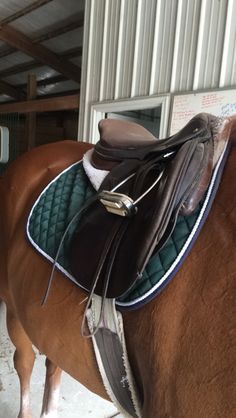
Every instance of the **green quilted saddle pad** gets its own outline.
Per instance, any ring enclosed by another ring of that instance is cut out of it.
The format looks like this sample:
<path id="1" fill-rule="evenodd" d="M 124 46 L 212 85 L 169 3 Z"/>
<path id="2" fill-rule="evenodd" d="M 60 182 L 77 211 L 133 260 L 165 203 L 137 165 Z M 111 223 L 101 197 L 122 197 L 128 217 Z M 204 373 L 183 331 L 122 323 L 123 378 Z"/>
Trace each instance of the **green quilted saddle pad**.
<path id="1" fill-rule="evenodd" d="M 48 259 L 53 262 L 55 258 L 61 240 L 65 230 L 73 217 L 84 204 L 95 192 L 85 173 L 81 162 L 77 162 L 61 173 L 50 183 L 40 195 L 31 210 L 27 225 L 27 233 L 28 237 L 35 248 Z M 63 243 L 58 259 L 57 267 L 65 273 L 71 275 L 67 256 L 70 240 L 80 218 L 77 218 L 70 228 Z"/>
<path id="2" fill-rule="evenodd" d="M 86 175 L 83 168 L 82 162 L 78 162 L 65 170 L 54 179 L 39 196 L 30 213 L 27 226 L 27 234 L 30 241 L 35 248 L 49 260 L 53 263 L 62 237 L 67 226 L 73 217 L 85 203 L 95 192 Z M 195 213 L 187 217 L 179 216 L 177 222 L 176 226 L 170 238 L 161 251 L 151 257 L 142 277 L 137 281 L 135 286 L 123 297 L 117 301 L 117 304 L 124 307 L 134 303 L 134 301 L 139 299 L 150 292 L 162 279 L 176 260 L 187 240 L 195 224 L 202 206 L 200 204 Z M 79 221 L 77 218 L 69 230 L 60 252 L 57 263 L 57 268 L 77 284 L 71 273 L 67 255 L 69 250 L 70 240 Z"/>

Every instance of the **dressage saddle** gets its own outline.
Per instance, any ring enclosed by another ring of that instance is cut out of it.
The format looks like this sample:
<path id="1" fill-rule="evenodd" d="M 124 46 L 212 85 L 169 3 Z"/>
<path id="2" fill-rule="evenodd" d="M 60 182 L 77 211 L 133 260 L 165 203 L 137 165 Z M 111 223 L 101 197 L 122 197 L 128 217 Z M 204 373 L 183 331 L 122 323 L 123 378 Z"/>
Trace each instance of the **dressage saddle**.
<path id="1" fill-rule="evenodd" d="M 187 215 L 193 212 L 206 190 L 212 174 L 215 143 L 215 131 L 219 124 L 219 118 L 206 114 L 200 114 L 195 117 L 178 133 L 166 139 L 158 140 L 149 132 L 140 126 L 132 123 L 112 120 L 104 120 L 99 123 L 100 140 L 95 146 L 92 158 L 92 162 L 95 167 L 110 170 L 100 187 L 96 196 L 83 214 L 70 244 L 69 255 L 72 273 L 80 285 L 89 291 L 108 298 L 116 298 L 125 294 L 141 276 L 150 257 L 164 245 L 172 232 L 179 214 Z"/>

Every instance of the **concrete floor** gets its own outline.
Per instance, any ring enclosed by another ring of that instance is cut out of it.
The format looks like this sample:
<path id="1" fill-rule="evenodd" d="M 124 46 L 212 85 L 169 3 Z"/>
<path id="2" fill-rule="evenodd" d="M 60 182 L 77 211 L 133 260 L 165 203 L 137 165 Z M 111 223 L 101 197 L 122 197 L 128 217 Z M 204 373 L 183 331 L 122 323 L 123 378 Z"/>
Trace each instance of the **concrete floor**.
<path id="1" fill-rule="evenodd" d="M 62 379 L 61 392 L 58 417 L 61 418 L 109 418 L 113 416 L 123 418 L 120 414 L 116 416 L 117 410 L 111 403 L 104 400 L 93 394 L 64 372 Z M 13 367 L 12 357 L 14 352 L 14 348 L 7 334 L 5 322 L 5 307 L 3 303 L 0 303 L 0 418 L 16 418 L 19 411 L 19 385 L 18 378 Z M 40 417 L 41 404 L 43 393 L 45 366 L 44 368 L 45 357 L 37 352 L 37 356 L 31 382 L 31 395 L 33 418 Z"/>

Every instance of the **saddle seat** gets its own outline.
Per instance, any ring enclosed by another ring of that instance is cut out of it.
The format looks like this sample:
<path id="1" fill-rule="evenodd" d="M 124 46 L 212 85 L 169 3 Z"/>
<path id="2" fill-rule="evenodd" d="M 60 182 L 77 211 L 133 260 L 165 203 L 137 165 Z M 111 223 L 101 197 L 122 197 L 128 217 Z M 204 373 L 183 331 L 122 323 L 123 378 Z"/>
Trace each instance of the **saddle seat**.
<path id="1" fill-rule="evenodd" d="M 141 159 L 145 158 L 146 154 L 153 151 L 165 154 L 170 147 L 176 148 L 180 143 L 198 136 L 205 137 L 213 136 L 214 144 L 212 158 L 209 158 L 207 167 L 201 173 L 201 179 L 189 199 L 189 204 L 183 208 L 183 214 L 191 214 L 195 209 L 199 201 L 203 196 L 209 182 L 214 167 L 222 151 L 224 144 L 228 137 L 228 131 L 231 124 L 231 120 L 214 116 L 209 114 L 200 114 L 195 117 L 179 132 L 175 135 L 166 139 L 160 140 L 153 135 L 141 125 L 132 122 L 112 119 L 104 119 L 99 122 L 100 141 L 95 146 L 92 156 L 91 163 L 95 168 L 103 170 L 110 170 L 125 159 Z M 210 130 L 210 132 L 206 132 L 206 128 Z"/>
<path id="2" fill-rule="evenodd" d="M 117 298 L 125 294 L 142 274 L 151 255 L 163 246 L 172 232 L 179 214 L 187 215 L 193 212 L 196 206 L 202 198 L 208 186 L 214 166 L 229 136 L 231 125 L 230 120 L 219 118 L 206 114 L 200 114 L 195 117 L 177 134 L 164 140 L 156 140 L 153 135 L 138 125 L 127 122 L 107 120 L 100 123 L 99 127 L 101 138 L 95 147 L 92 159 L 93 164 L 103 170 L 107 163 L 113 167 L 103 182 L 99 190 L 98 197 L 85 212 L 71 243 L 70 249 L 71 271 L 81 285 L 104 297 Z M 127 206 L 121 212 L 122 216 L 117 215 L 118 203 L 113 201 L 107 206 L 105 197 L 111 192 L 111 200 L 124 196 L 129 197 L 131 209 Z M 112 195 L 119 190 L 119 196 Z M 116 207 L 112 213 L 112 206 Z M 93 260 L 92 264 L 87 262 Z"/>
<path id="3" fill-rule="evenodd" d="M 153 135 L 149 131 L 139 124 L 127 121 L 111 119 L 104 119 L 99 122 L 98 128 L 100 135 L 100 140 L 94 149 L 91 162 L 95 168 L 103 170 L 110 170 L 125 157 L 115 156 L 117 150 L 129 150 L 129 151 L 138 149 L 148 145 L 153 145 L 153 143 L 157 138 Z"/>
<path id="4" fill-rule="evenodd" d="M 143 160 L 150 152 L 166 153 L 169 149 L 174 149 L 190 139 L 198 138 L 202 138 L 202 142 L 208 139 L 211 133 L 210 130 L 214 128 L 219 118 L 203 113 L 192 118 L 188 124 L 176 134 L 168 138 L 162 139 L 158 139 L 143 127 L 136 123 L 121 120 L 105 119 L 100 121 L 98 126 L 100 135 L 100 139 L 95 146 L 92 158 L 92 162 L 95 167 L 99 169 L 105 169 L 103 164 L 120 162 L 126 159 L 136 159 Z"/>

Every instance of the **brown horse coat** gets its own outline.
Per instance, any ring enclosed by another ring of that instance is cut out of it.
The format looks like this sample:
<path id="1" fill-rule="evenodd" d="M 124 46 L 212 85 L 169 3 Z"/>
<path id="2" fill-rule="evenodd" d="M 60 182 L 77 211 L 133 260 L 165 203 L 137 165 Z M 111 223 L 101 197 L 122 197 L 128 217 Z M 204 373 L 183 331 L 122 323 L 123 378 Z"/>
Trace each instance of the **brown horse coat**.
<path id="1" fill-rule="evenodd" d="M 236 150 L 232 149 L 219 190 L 208 220 L 184 265 L 162 294 L 142 309 L 124 314 L 124 321 L 129 357 L 143 402 L 143 418 L 232 418 L 236 416 L 236 256 Z M 20 351 L 27 350 L 31 342 L 53 362 L 95 393 L 107 399 L 96 364 L 91 341 L 81 337 L 80 330 L 84 306 L 85 293 L 57 271 L 46 306 L 40 306 L 52 266 L 36 252 L 27 240 L 25 231 L 28 214 L 35 200 L 44 187 L 64 168 L 81 158 L 90 145 L 66 141 L 41 147 L 24 155 L 14 162 L 0 183 L 0 297 L 6 302 L 9 318 L 15 323 L 10 335 Z"/>

